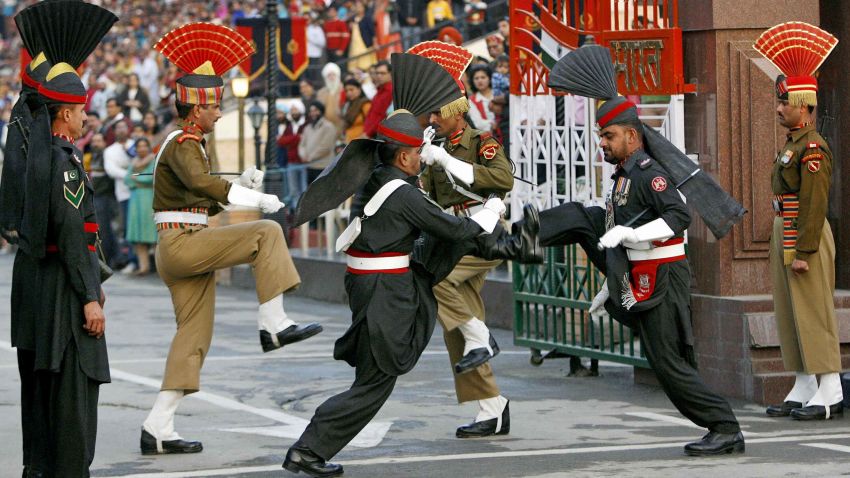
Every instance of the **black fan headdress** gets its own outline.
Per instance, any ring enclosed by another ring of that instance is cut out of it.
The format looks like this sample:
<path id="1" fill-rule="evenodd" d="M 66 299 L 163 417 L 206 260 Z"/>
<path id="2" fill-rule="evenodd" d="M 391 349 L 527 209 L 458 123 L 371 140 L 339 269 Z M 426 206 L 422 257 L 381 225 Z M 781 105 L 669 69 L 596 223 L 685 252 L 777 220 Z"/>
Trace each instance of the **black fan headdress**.
<path id="1" fill-rule="evenodd" d="M 440 110 L 443 106 L 451 104 L 464 96 L 457 82 L 448 71 L 434 61 L 419 55 L 407 53 L 394 53 L 391 58 L 393 69 L 392 75 L 393 87 L 393 104 L 396 109 L 404 109 L 417 116 Z"/>
<path id="2" fill-rule="evenodd" d="M 705 173 L 671 142 L 649 126 L 643 125 L 643 136 L 644 148 L 667 172 L 677 187 L 688 199 L 688 204 L 692 205 L 716 238 L 721 238 L 727 234 L 733 225 L 742 219 L 747 210 L 726 192 L 711 175 Z M 597 122 L 600 128 L 616 124 L 633 123 L 639 120 L 636 106 L 624 97 L 618 95 L 616 77 L 610 52 L 606 47 L 594 44 L 581 47 L 562 57 L 551 70 L 548 83 L 550 88 L 580 96 L 602 100 L 596 111 Z"/>

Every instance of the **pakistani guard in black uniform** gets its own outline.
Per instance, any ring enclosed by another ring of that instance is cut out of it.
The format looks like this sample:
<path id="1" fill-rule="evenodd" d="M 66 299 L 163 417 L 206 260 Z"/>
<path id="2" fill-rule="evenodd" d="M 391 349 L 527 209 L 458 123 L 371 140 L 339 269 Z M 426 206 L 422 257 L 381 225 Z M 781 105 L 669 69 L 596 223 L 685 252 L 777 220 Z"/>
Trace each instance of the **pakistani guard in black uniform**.
<path id="1" fill-rule="evenodd" d="M 74 145 L 74 139 L 82 134 L 85 115 L 86 90 L 75 70 L 92 51 L 117 18 L 105 9 L 81 2 L 42 2 L 23 10 L 16 20 L 24 38 L 39 36 L 44 46 L 45 63 L 53 63 L 37 90 L 42 106 L 36 111 L 32 122 L 26 165 L 23 211 L 19 230 L 20 250 L 13 274 L 12 342 L 18 349 L 22 389 L 22 419 L 25 477 L 88 477 L 95 450 L 99 385 L 110 381 L 104 333 L 103 296 L 99 264 L 95 250 L 97 228 L 91 186 L 80 163 L 81 153 Z M 78 38 L 78 42 L 58 41 L 64 38 Z"/>
<path id="2" fill-rule="evenodd" d="M 585 208 L 575 203 L 568 203 L 541 213 L 541 242 L 544 246 L 580 242 L 594 263 L 606 274 L 608 284 L 593 302 L 591 314 L 604 304 L 611 314 L 639 331 L 643 350 L 663 389 L 678 410 L 695 424 L 710 429 L 702 440 L 686 445 L 685 452 L 690 455 L 712 455 L 744 451 L 744 439 L 737 421 L 727 401 L 706 387 L 696 368 L 690 312 L 690 273 L 682 237 L 692 219 L 668 170 L 647 152 L 644 147 L 666 141 L 639 121 L 635 105 L 617 93 L 614 72 L 608 49 L 597 45 L 583 47 L 565 56 L 554 69 L 548 85 L 562 91 L 604 100 L 598 108 L 596 117 L 606 162 L 616 165 L 612 189 L 606 201 L 606 210 L 597 207 Z M 670 154 L 666 146 L 655 150 Z M 605 73 L 595 79 L 593 71 Z M 599 68 L 586 67 L 589 62 Z"/>
<path id="3" fill-rule="evenodd" d="M 355 197 L 351 214 L 351 225 L 340 237 L 336 247 L 349 255 L 345 283 L 352 312 L 352 326 L 335 344 L 334 357 L 356 367 L 355 380 L 350 389 L 329 399 L 319 406 L 305 432 L 289 450 L 283 465 L 288 470 L 325 478 L 343 474 L 342 466 L 328 462 L 365 427 L 388 399 L 398 377 L 412 370 L 430 339 L 435 325 L 437 303 L 432 290 L 436 278 L 423 262 L 447 272 L 452 269 L 463 253 L 423 259 L 414 253 L 414 245 L 423 231 L 443 240 L 457 242 L 472 241 L 480 235 L 494 230 L 504 207 L 500 198 L 489 199 L 482 210 L 468 217 L 448 215 L 417 186 L 421 158 L 419 152 L 423 143 L 423 129 L 414 115 L 405 106 L 416 112 L 431 111 L 406 102 L 402 99 L 396 102 L 396 111 L 378 126 L 378 140 L 354 140 L 342 154 L 308 189 L 299 201 L 296 224 L 319 214 L 322 207 L 305 216 L 304 209 L 328 197 L 327 191 L 365 184 Z M 417 57 L 419 67 L 404 73 L 433 79 L 435 92 L 444 87 L 457 89 L 455 82 L 440 66 L 425 58 Z M 515 238 L 502 234 L 499 242 L 510 242 Z M 336 198 L 337 205 L 351 193 L 343 193 Z M 492 247 L 498 251 L 506 250 L 502 245 Z M 393 65 L 402 63 L 395 54 Z M 442 266 L 441 260 L 454 262 Z"/>

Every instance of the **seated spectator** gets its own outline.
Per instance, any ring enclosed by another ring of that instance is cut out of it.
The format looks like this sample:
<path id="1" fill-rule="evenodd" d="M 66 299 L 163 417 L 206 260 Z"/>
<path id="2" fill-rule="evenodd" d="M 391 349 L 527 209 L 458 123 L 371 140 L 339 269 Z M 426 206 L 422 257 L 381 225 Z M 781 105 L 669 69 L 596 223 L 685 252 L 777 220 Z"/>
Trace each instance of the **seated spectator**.
<path id="1" fill-rule="evenodd" d="M 495 116 L 489 107 L 493 94 L 491 83 L 492 74 L 488 66 L 473 66 L 468 70 L 471 77 L 470 86 L 470 91 L 471 95 L 469 99 L 472 106 L 469 111 L 469 115 L 473 125 L 477 129 L 489 132 L 494 128 Z"/>
<path id="2" fill-rule="evenodd" d="M 138 260 L 139 268 L 132 274 L 140 276 L 150 273 L 150 249 L 157 243 L 157 231 L 152 215 L 153 193 L 153 175 L 155 163 L 150 141 L 143 137 L 136 140 L 135 147 L 137 155 L 133 160 L 123 181 L 130 191 L 127 212 L 127 222 L 125 238 L 127 242 L 133 245 L 135 254 Z M 146 175 L 133 176 L 138 173 Z"/>
<path id="3" fill-rule="evenodd" d="M 363 129 L 366 117 L 371 107 L 372 103 L 365 95 L 359 82 L 353 78 L 345 82 L 345 95 L 347 100 L 343 107 L 342 113 L 344 121 L 345 135 L 345 143 L 347 144 L 363 135 Z"/>

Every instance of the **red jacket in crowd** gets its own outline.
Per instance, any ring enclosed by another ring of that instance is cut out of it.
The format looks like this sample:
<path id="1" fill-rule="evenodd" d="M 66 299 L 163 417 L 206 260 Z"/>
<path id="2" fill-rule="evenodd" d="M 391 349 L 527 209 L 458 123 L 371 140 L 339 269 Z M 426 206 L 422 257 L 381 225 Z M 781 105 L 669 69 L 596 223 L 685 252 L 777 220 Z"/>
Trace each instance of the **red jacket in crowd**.
<path id="1" fill-rule="evenodd" d="M 306 124 L 304 122 L 299 128 L 293 128 L 293 125 L 290 121 L 286 126 L 282 134 L 278 137 L 277 142 L 278 146 L 287 148 L 287 164 L 291 165 L 303 163 L 298 153 L 298 148 L 303 130 Z"/>
<path id="2" fill-rule="evenodd" d="M 326 46 L 328 50 L 345 52 L 349 46 L 350 38 L 350 33 L 349 28 L 346 22 L 342 20 L 329 20 L 324 23 L 324 29 L 326 37 Z"/>
<path id="3" fill-rule="evenodd" d="M 377 129 L 379 125 L 387 116 L 387 112 L 392 103 L 392 82 L 388 82 L 378 87 L 375 95 L 372 99 L 372 105 L 364 122 L 364 133 L 367 137 L 374 138 L 377 133 Z"/>

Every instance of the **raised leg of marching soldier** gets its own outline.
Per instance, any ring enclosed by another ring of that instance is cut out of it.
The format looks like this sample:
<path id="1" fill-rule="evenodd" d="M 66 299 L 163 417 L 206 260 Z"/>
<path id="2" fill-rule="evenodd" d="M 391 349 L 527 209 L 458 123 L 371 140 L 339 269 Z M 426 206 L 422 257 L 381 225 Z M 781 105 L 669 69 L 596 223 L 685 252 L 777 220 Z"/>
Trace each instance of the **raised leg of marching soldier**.
<path id="1" fill-rule="evenodd" d="M 447 278 L 434 287 L 434 293 L 438 301 L 438 317 L 444 332 L 444 337 L 450 360 L 455 372 L 454 377 L 456 393 L 459 403 L 478 401 L 479 411 L 474 421 L 457 429 L 456 434 L 459 438 L 476 437 L 510 433 L 508 400 L 501 396 L 488 360 L 498 354 L 499 350 L 485 323 L 485 312 L 481 293 L 487 273 L 501 262 L 469 256 L 465 256 Z"/>
<path id="2" fill-rule="evenodd" d="M 202 450 L 200 442 L 184 442 L 174 430 L 174 414 L 181 398 L 200 389 L 200 371 L 212 339 L 215 301 L 215 270 L 246 263 L 251 263 L 257 285 L 257 296 L 259 304 L 258 325 L 263 351 L 269 351 L 318 333 L 322 328 L 317 325 L 297 326 L 285 313 L 282 302 L 282 294 L 300 285 L 299 276 L 290 257 L 280 225 L 272 221 L 265 220 L 208 229 L 173 229 L 160 231 L 156 257 L 158 271 L 171 292 L 177 323 L 177 331 L 171 345 L 160 395 L 143 427 L 150 437 L 143 437 L 142 453 L 195 452 Z"/>
<path id="3" fill-rule="evenodd" d="M 224 83 L 220 75 L 251 55 L 254 49 L 244 37 L 229 28 L 194 22 L 171 31 L 153 46 L 187 74 L 176 81 L 178 124 L 181 129 L 169 133 L 161 147 L 156 160 L 153 207 L 159 235 L 156 257 L 157 269 L 171 292 L 177 323 L 177 332 L 171 345 L 161 390 L 143 426 L 140 443 L 142 454 L 195 453 L 203 450 L 200 442 L 183 440 L 174 430 L 174 415 L 182 397 L 200 389 L 200 371 L 211 341 L 214 321 L 215 270 L 248 263 L 252 264 L 257 286 L 259 335 L 263 351 L 267 352 L 310 337 L 323 329 L 316 323 L 300 326 L 289 319 L 283 309 L 282 294 L 298 285 L 300 280 L 286 246 L 280 225 L 271 221 L 257 221 L 223 227 L 207 228 L 208 216 L 221 211 L 220 204 L 233 204 L 272 213 L 284 206 L 276 196 L 255 191 L 262 183 L 263 172 L 250 168 L 232 183 L 211 174 L 204 135 L 212 133 L 221 114 L 220 108 Z M 227 46 L 227 54 L 211 53 L 189 38 L 213 38 L 217 43 Z"/>

